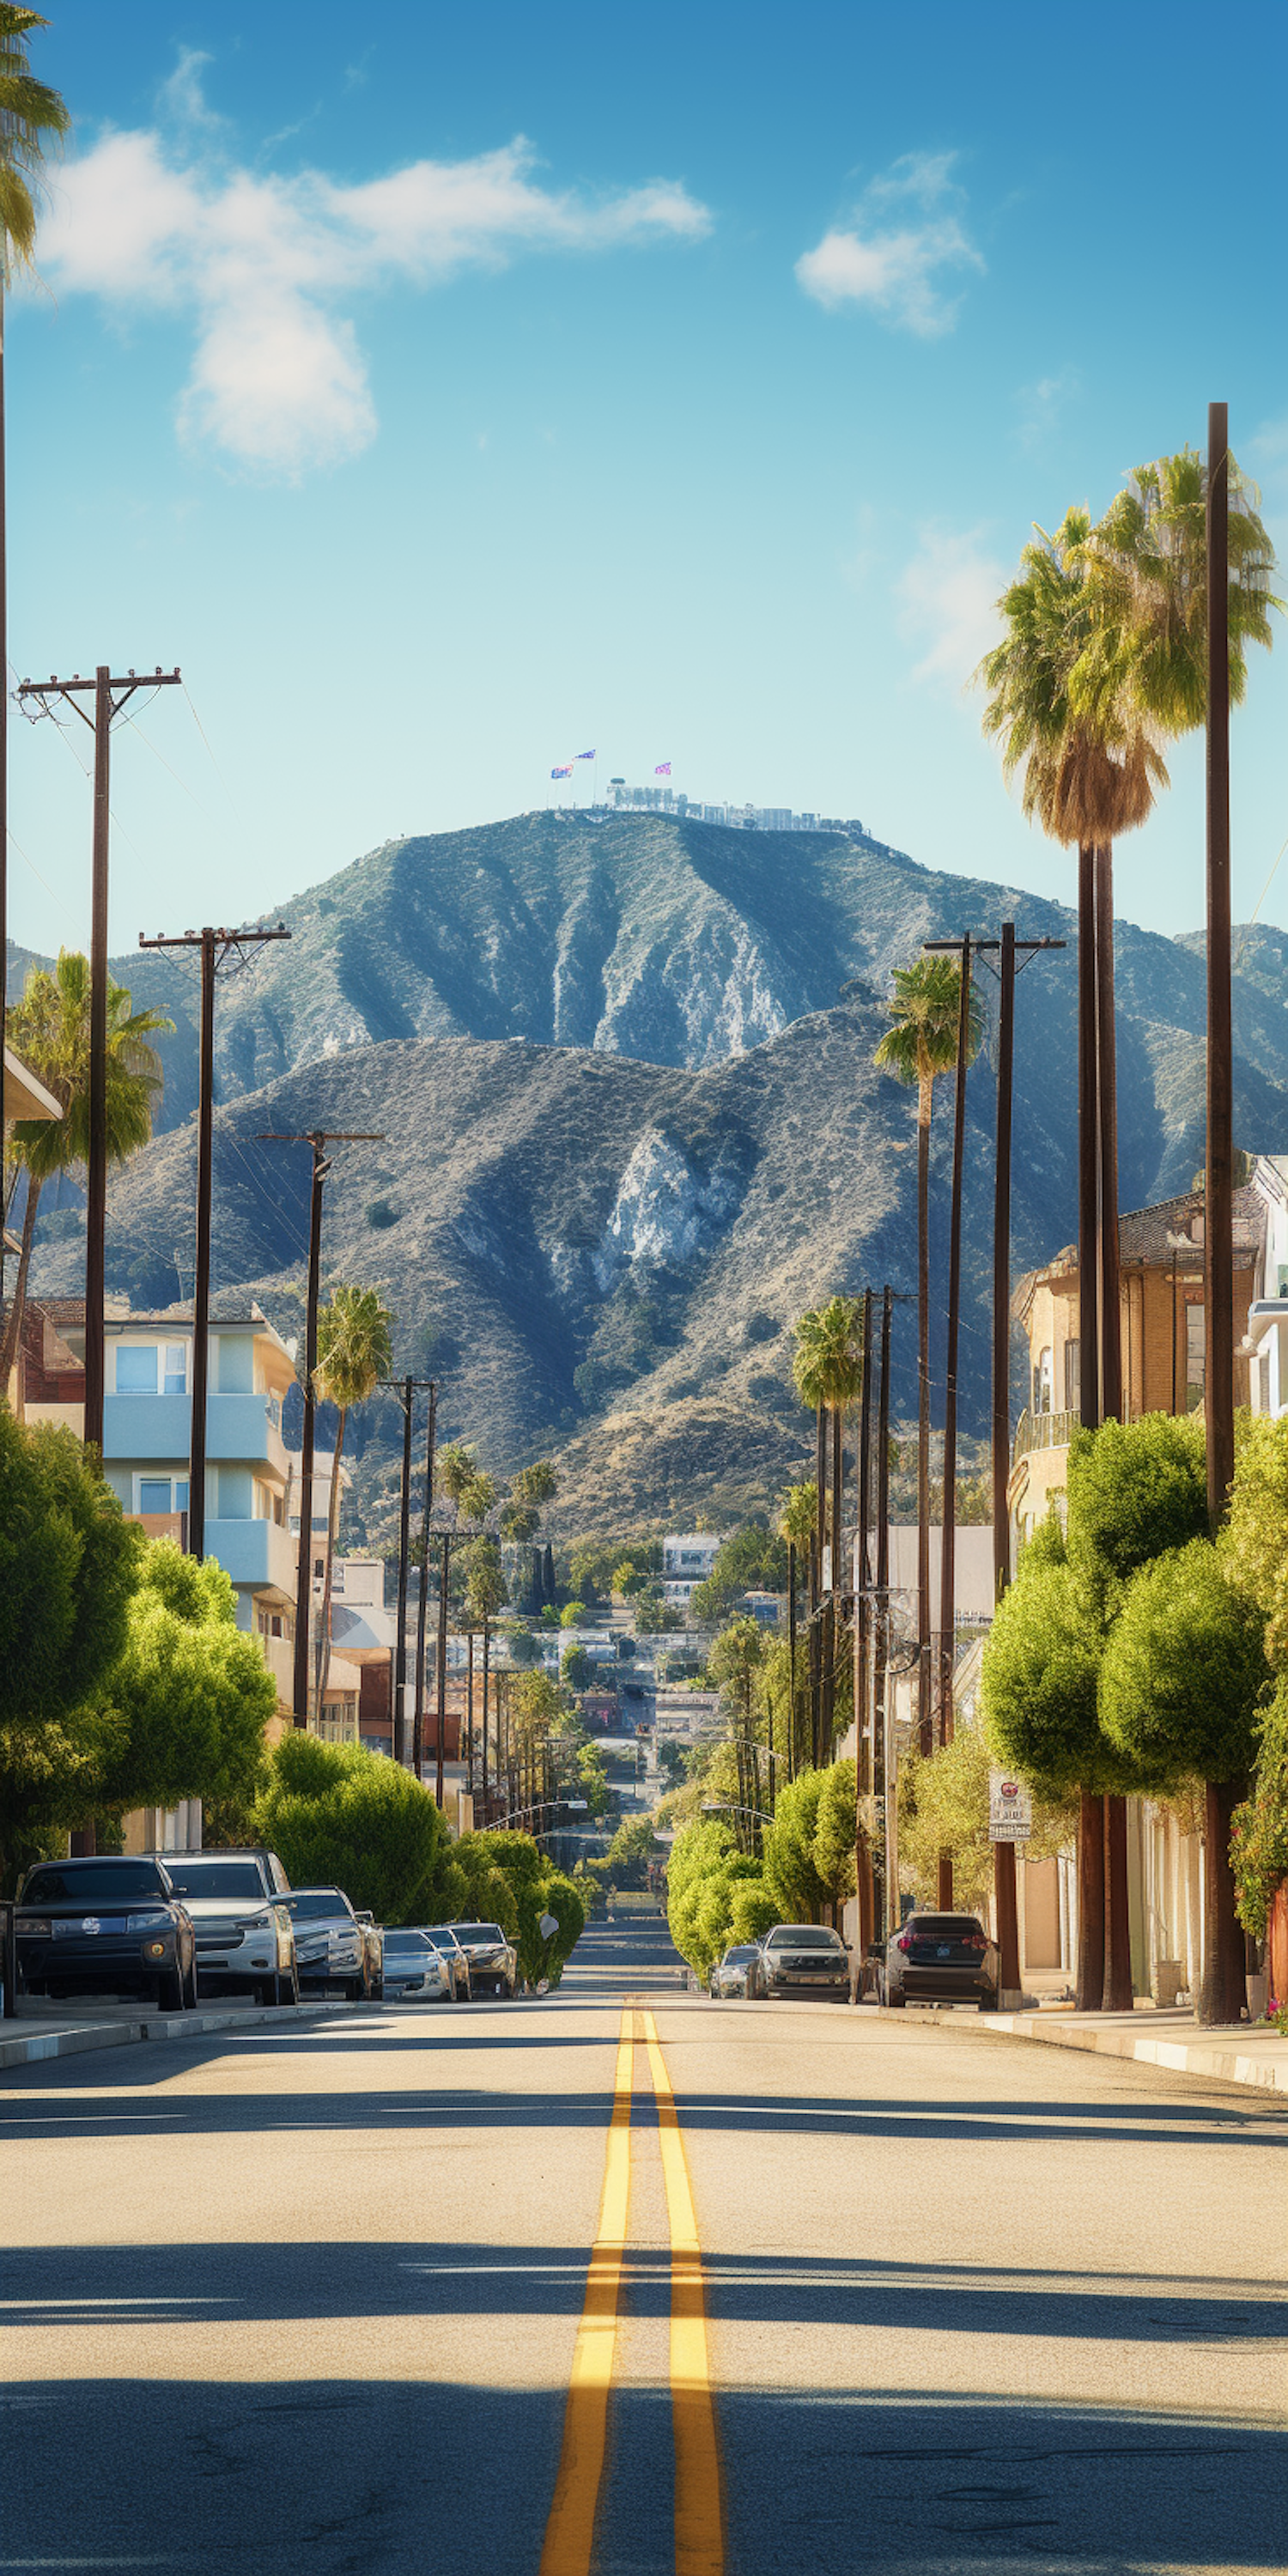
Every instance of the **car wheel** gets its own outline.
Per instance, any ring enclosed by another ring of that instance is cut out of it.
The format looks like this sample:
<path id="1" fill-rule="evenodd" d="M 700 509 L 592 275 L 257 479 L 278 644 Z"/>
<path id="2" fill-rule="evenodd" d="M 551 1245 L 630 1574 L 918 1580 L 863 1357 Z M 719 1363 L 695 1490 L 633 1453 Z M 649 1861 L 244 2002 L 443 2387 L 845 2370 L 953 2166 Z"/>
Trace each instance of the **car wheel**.
<path id="1" fill-rule="evenodd" d="M 981 1994 L 978 2007 L 981 2012 L 996 2012 L 999 2008 L 997 1991 L 993 1990 L 990 1994 Z"/>
<path id="2" fill-rule="evenodd" d="M 347 2000 L 356 2003 L 360 2003 L 366 2000 L 366 1992 L 365 1979 L 361 1976 L 347 1979 L 343 1982 L 343 1991 Z"/>
<path id="3" fill-rule="evenodd" d="M 906 1995 L 901 1987 L 897 1990 L 891 1989 L 887 1983 L 884 1993 L 884 2002 L 887 2009 L 902 2009 L 906 2007 Z"/>
<path id="4" fill-rule="evenodd" d="M 278 2003 L 284 2006 L 298 2007 L 301 1999 L 297 1967 L 293 1960 L 289 1973 L 284 1976 L 279 1972 L 278 1981 Z"/>
<path id="5" fill-rule="evenodd" d="M 183 2013 L 187 2008 L 187 1994 L 186 1983 L 178 1967 L 161 1973 L 156 1980 L 156 1999 L 159 2008 L 168 2013 Z"/>
<path id="6" fill-rule="evenodd" d="M 196 1969 L 195 1953 L 190 1964 L 188 1983 L 188 2007 L 195 2012 L 198 2008 L 197 1967 Z"/>

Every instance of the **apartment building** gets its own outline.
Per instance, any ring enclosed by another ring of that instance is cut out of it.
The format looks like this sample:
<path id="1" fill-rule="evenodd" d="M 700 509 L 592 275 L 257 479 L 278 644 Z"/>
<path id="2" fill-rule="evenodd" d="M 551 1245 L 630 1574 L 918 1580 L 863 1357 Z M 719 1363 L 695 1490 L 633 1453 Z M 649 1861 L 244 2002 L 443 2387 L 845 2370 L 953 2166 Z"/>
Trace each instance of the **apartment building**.
<path id="1" fill-rule="evenodd" d="M 663 1537 L 663 1593 L 666 1604 L 685 1609 L 696 1586 L 706 1580 L 712 1572 L 722 1540 L 721 1535 L 709 1533 L 692 1533 Z"/>

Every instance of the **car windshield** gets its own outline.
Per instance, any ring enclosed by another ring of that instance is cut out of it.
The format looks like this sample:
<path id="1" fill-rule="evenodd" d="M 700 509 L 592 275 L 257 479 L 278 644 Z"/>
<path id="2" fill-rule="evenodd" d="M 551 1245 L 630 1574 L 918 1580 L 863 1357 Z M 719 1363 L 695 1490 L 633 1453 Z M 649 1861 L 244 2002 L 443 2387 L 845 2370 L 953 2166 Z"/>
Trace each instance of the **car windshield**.
<path id="1" fill-rule="evenodd" d="M 423 1937 L 435 1948 L 449 1952 L 457 1950 L 461 1947 L 454 1934 L 447 1926 L 433 1926 L 424 1928 Z"/>
<path id="2" fill-rule="evenodd" d="M 811 1926 L 784 1926 L 776 1928 L 769 1936 L 766 1946 L 771 1949 L 835 1951 L 842 1947 L 839 1936 L 830 1929 Z"/>
<path id="3" fill-rule="evenodd" d="M 221 1899 L 264 1899 L 264 1887 L 257 1864 L 250 1861 L 234 1861 L 175 1854 L 174 1863 L 165 1864 L 178 1892 L 181 1897 Z"/>
<path id="4" fill-rule="evenodd" d="M 100 1859 L 36 1868 L 27 1882 L 22 1899 L 24 1905 L 49 1905 L 65 1902 L 97 1904 L 147 1897 L 163 1899 L 170 1893 L 157 1866 L 146 1861 L 106 1857 Z"/>
<path id="5" fill-rule="evenodd" d="M 318 1890 L 284 1895 L 280 1901 L 288 1907 L 294 1919 L 303 1920 L 343 1917 L 350 1920 L 350 1909 L 346 1899 L 337 1891 Z"/>
<path id="6" fill-rule="evenodd" d="M 506 1936 L 497 1924 L 460 1924 L 452 1927 L 462 1946 L 503 1945 Z"/>
<path id="7" fill-rule="evenodd" d="M 737 1964 L 747 1962 L 758 1956 L 754 1946 L 738 1946 L 728 1950 L 725 1955 L 725 1964 Z"/>
<path id="8" fill-rule="evenodd" d="M 395 1930 L 385 1933 L 384 1946 L 386 1954 L 393 1951 L 419 1952 L 423 1954 L 431 1945 L 424 1935 L 411 1930 Z"/>

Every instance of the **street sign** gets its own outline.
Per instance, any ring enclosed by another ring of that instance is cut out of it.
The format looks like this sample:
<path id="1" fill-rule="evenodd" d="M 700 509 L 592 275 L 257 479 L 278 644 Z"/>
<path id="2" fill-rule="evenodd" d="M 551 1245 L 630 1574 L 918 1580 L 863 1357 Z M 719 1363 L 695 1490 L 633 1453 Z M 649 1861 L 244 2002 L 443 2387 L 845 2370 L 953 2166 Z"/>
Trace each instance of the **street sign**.
<path id="1" fill-rule="evenodd" d="M 588 1809 L 588 1800 L 573 1798 L 568 1798 L 562 1802 L 567 1812 L 572 1813 L 585 1813 Z"/>
<path id="2" fill-rule="evenodd" d="M 1012 1773 L 996 1767 L 990 1769 L 990 1802 L 989 1835 L 991 1842 L 1021 1842 L 1030 1839 L 1032 1828 L 1032 1803 L 1029 1789 Z"/>

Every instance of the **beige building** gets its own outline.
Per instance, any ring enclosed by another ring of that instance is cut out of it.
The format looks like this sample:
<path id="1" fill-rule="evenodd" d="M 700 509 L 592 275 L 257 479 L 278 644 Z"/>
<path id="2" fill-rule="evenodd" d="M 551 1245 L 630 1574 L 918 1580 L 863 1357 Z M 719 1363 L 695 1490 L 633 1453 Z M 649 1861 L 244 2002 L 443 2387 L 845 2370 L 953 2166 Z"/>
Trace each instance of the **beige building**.
<path id="1" fill-rule="evenodd" d="M 1125 1419 L 1134 1420 L 1146 1412 L 1188 1413 L 1203 1405 L 1205 1330 L 1203 1193 L 1193 1192 L 1120 1216 L 1120 1321 Z M 1008 1492 L 1014 1557 L 1054 1505 L 1063 1511 L 1069 1443 L 1080 1418 L 1080 1306 L 1078 1254 L 1071 1245 L 1018 1281 L 1011 1310 L 1028 1343 L 1028 1400 L 1015 1430 Z M 1258 1163 L 1249 1182 L 1234 1195 L 1235 1404 L 1247 1405 L 1250 1394 L 1248 1354 L 1236 1346 L 1247 1337 L 1250 1312 L 1261 1294 L 1265 1252 L 1269 1163 Z"/>

